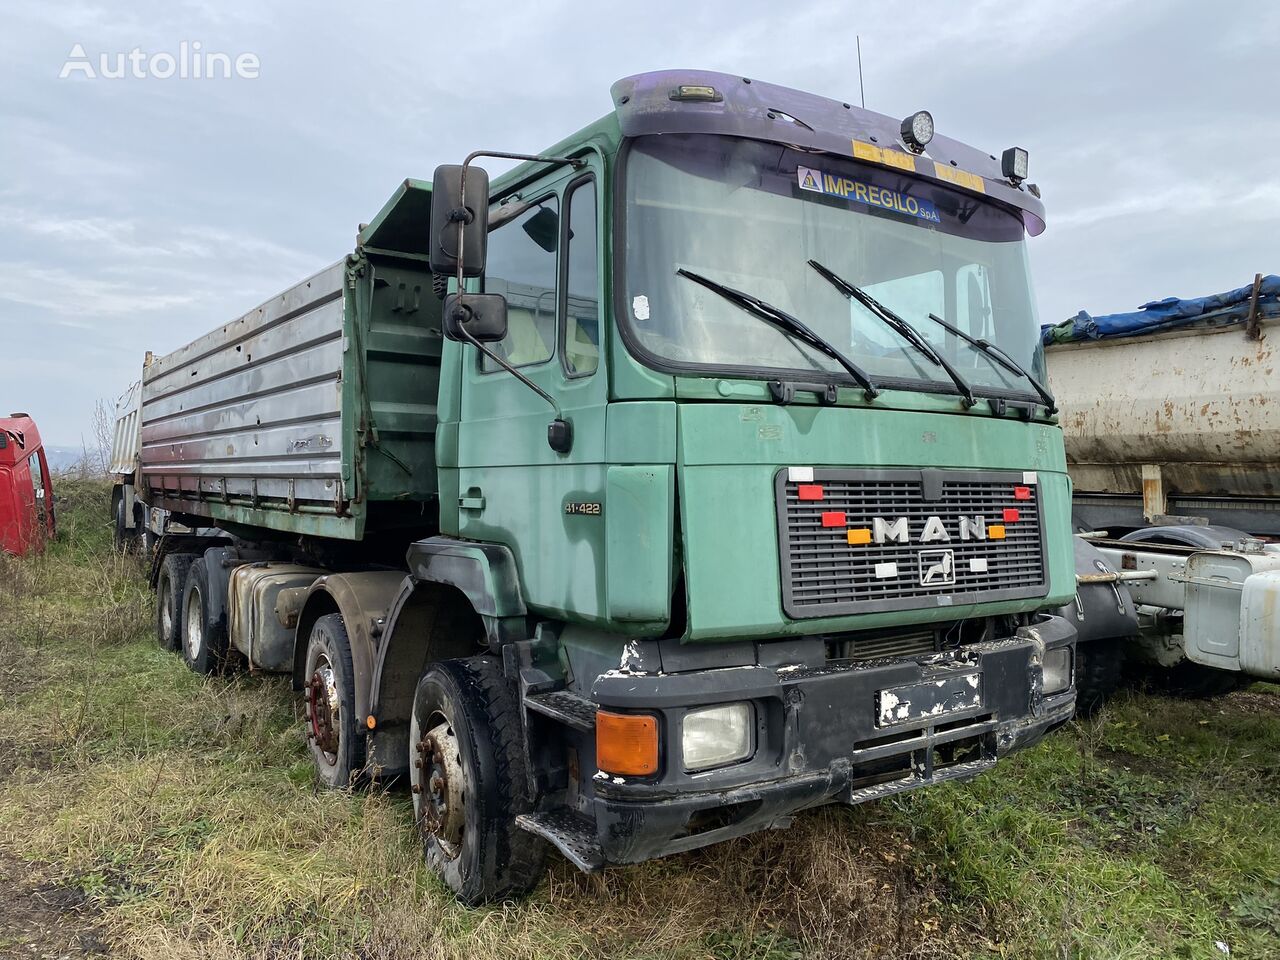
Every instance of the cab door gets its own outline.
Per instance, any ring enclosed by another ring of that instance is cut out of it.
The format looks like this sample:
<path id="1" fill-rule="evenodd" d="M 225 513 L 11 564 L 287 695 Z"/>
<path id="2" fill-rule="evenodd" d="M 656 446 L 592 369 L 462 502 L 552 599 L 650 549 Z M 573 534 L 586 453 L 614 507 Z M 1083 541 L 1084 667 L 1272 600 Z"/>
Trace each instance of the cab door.
<path id="1" fill-rule="evenodd" d="M 54 538 L 55 528 L 54 505 L 51 480 L 43 447 L 38 445 L 28 458 L 33 498 L 34 518 L 32 534 L 34 548 L 38 551 L 42 551 L 46 541 Z"/>
<path id="2" fill-rule="evenodd" d="M 494 196 L 483 290 L 507 297 L 508 335 L 489 347 L 554 398 L 574 431 L 571 449 L 561 454 L 548 445 L 547 431 L 555 410 L 527 386 L 470 345 L 462 345 L 462 381 L 458 449 L 459 533 L 463 538 L 507 544 L 515 554 L 527 606 L 541 613 L 573 620 L 604 617 L 604 530 L 606 367 L 601 355 L 603 226 L 599 196 L 600 170 L 593 156 L 583 170 L 558 169 L 514 194 Z"/>

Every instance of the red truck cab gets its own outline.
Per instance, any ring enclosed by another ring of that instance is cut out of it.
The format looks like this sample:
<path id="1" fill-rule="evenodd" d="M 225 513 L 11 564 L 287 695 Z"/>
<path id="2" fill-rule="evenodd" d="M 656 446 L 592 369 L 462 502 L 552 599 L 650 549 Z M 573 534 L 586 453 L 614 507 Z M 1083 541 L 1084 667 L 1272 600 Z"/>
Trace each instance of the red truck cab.
<path id="1" fill-rule="evenodd" d="M 6 418 L 0 416 L 0 552 L 19 556 L 42 551 L 46 542 L 55 535 L 55 522 L 51 479 L 44 450 L 34 421 L 26 414 L 16 413 Z"/>

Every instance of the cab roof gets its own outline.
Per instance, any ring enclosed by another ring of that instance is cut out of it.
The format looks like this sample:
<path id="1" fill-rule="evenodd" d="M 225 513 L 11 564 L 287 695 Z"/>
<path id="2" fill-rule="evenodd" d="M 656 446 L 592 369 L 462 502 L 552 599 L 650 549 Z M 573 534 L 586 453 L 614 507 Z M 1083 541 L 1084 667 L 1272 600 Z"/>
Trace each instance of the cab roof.
<path id="1" fill-rule="evenodd" d="M 30 452 L 41 446 L 40 437 L 34 421 L 29 415 L 19 413 L 0 418 L 0 465 L 11 465 L 25 459 Z"/>
<path id="2" fill-rule="evenodd" d="M 875 163 L 987 196 L 1019 211 L 1029 234 L 1038 235 L 1045 227 L 1043 203 L 1023 185 L 1015 185 L 1003 177 L 998 157 L 937 133 L 920 154 L 912 153 L 901 139 L 901 120 L 844 102 L 740 76 L 702 70 L 668 70 L 630 76 L 616 82 L 611 89 L 623 137 L 670 133 L 708 133 L 762 140 Z M 711 87 L 718 99 L 701 101 L 677 99 L 680 87 Z"/>
<path id="3" fill-rule="evenodd" d="M 745 77 L 704 70 L 678 69 L 633 75 L 615 82 L 611 89 L 615 110 L 541 152 L 549 156 L 569 154 L 590 142 L 616 147 L 617 138 L 669 133 L 702 133 L 735 136 L 794 146 L 802 150 L 853 157 L 983 195 L 1017 210 L 1032 237 L 1045 230 L 1044 203 L 1024 185 L 1015 185 L 1003 177 L 998 157 L 937 133 L 921 153 L 912 153 L 901 140 L 901 120 L 847 103 Z M 356 243 L 367 250 L 425 254 L 425 231 L 430 209 L 430 181 L 406 179 L 370 223 L 361 226 Z M 494 180 L 490 186 L 495 193 L 545 172 L 547 164 L 524 162 Z M 680 86 L 712 87 L 720 99 L 711 103 L 671 99 Z"/>

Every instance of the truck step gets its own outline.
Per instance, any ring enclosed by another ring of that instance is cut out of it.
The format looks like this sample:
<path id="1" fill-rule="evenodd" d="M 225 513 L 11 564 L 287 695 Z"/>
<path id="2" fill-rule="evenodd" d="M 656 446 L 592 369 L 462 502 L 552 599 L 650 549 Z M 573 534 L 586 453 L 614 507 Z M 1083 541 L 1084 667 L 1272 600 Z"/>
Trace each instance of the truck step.
<path id="1" fill-rule="evenodd" d="M 596 839 L 595 826 L 585 815 L 568 808 L 561 808 L 552 811 L 519 815 L 515 818 L 517 825 L 529 832 L 542 837 L 554 845 L 568 859 L 583 872 L 593 872 L 605 866 L 603 852 Z"/>
<path id="2" fill-rule="evenodd" d="M 540 694 L 525 697 L 525 704 L 530 709 L 559 721 L 573 728 L 586 732 L 594 731 L 597 706 L 592 702 L 566 690 L 561 690 Z"/>

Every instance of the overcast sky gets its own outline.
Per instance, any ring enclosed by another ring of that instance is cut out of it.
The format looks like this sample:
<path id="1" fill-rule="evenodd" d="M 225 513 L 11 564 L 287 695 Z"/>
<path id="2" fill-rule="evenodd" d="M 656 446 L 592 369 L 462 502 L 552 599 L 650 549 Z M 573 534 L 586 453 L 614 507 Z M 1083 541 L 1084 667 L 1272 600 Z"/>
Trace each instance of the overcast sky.
<path id="1" fill-rule="evenodd" d="M 972 2 L 652 2 L 617 6 L 531 1 L 504 4 L 280 2 L 172 0 L 115 4 L 7 1 L 0 44 L 0 410 L 29 409 L 51 444 L 79 445 L 96 399 L 115 397 L 138 375 L 144 351 L 168 352 L 350 251 L 357 224 L 372 217 L 400 181 L 480 147 L 533 152 L 610 110 L 609 85 L 620 76 L 661 68 L 700 67 L 737 73 L 851 101 L 859 95 L 854 36 L 861 34 L 868 107 L 895 116 L 929 108 L 941 132 L 996 153 L 1014 143 L 1030 149 L 1031 179 L 1041 184 L 1048 212 L 1048 231 L 1029 242 L 1042 322 L 1133 308 L 1150 298 L 1203 295 L 1246 284 L 1257 271 L 1280 274 L 1280 3 Z M 257 79 L 86 79 L 82 69 L 58 78 L 76 43 L 96 65 L 99 54 L 176 52 L 183 40 L 213 52 L 257 55 Z"/>

